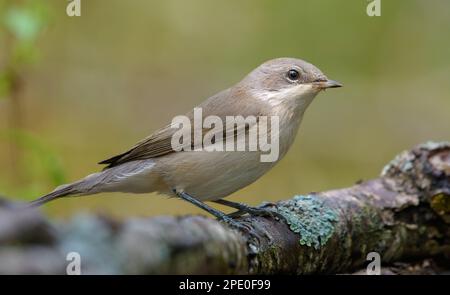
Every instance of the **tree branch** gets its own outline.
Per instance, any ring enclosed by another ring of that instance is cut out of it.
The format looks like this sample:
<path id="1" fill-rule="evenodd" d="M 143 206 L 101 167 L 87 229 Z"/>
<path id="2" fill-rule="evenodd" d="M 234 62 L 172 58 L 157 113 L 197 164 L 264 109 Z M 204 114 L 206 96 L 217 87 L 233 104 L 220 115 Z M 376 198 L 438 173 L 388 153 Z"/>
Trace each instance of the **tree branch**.
<path id="1" fill-rule="evenodd" d="M 50 222 L 36 210 L 21 210 L 5 202 L 0 205 L 0 274 L 11 273 L 66 273 L 66 255 L 70 252 L 78 252 L 81 257 L 82 273 L 151 274 L 266 274 L 292 273 L 299 274 L 324 273 L 345 273 L 354 272 L 364 267 L 368 252 L 379 252 L 383 266 L 398 262 L 431 258 L 440 261 L 449 269 L 450 245 L 450 143 L 435 143 L 429 142 L 402 153 L 386 166 L 379 178 L 363 182 L 349 188 L 298 196 L 291 199 L 264 206 L 283 215 L 285 220 L 278 220 L 274 218 L 245 216 L 237 219 L 255 232 L 256 237 L 236 231 L 212 219 L 198 216 L 139 218 L 117 221 L 107 217 L 87 215 L 78 216 L 68 223 Z"/>

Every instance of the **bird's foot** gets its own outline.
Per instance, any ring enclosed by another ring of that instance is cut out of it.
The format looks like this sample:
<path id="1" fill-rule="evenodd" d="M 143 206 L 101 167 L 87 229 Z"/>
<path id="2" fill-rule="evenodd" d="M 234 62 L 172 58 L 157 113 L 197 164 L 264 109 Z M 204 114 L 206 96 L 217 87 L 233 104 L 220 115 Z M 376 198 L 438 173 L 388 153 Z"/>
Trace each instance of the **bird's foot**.
<path id="1" fill-rule="evenodd" d="M 257 234 L 253 231 L 251 227 L 245 225 L 235 220 L 231 217 L 220 211 L 211 207 L 200 201 L 188 194 L 184 192 L 179 192 L 174 189 L 173 192 L 178 196 L 186 201 L 187 201 L 206 211 L 211 214 L 217 218 L 217 220 L 221 221 L 225 223 L 232 228 L 233 228 L 245 233 L 254 238 L 257 238 Z"/>
<path id="2" fill-rule="evenodd" d="M 216 219 L 226 224 L 232 228 L 236 229 L 238 230 L 252 235 L 256 235 L 256 233 L 248 226 L 246 226 L 240 222 L 235 220 L 231 217 L 227 215 L 224 215 Z"/>
<path id="3" fill-rule="evenodd" d="M 233 203 L 233 207 L 235 208 L 239 207 L 238 211 L 232 213 L 225 216 L 231 218 L 238 217 L 243 215 L 248 214 L 252 216 L 263 216 L 273 218 L 279 220 L 285 220 L 284 216 L 277 212 L 268 208 L 271 207 L 276 206 L 276 204 L 270 203 L 264 203 L 263 205 L 256 207 L 249 206 L 241 203 Z M 252 229 L 249 233 L 249 237 L 250 236 L 257 240 L 260 239 L 260 235 L 267 237 L 271 242 L 274 238 L 268 234 L 268 233 L 264 231 L 258 236 Z"/>
<path id="4" fill-rule="evenodd" d="M 266 216 L 276 218 L 284 218 L 283 216 L 274 210 L 269 209 L 269 207 L 276 207 L 276 204 L 267 202 L 262 205 L 257 207 L 253 207 L 242 203 L 234 202 L 222 199 L 213 201 L 219 204 L 234 208 L 238 210 L 238 211 L 231 213 L 226 216 L 231 217 L 238 217 L 247 214 L 255 216 Z"/>
<path id="5" fill-rule="evenodd" d="M 245 234 L 246 234 L 250 241 L 251 240 L 259 240 L 259 236 L 258 235 L 251 227 L 252 226 L 247 226 L 240 222 L 227 215 L 223 215 L 225 216 L 219 217 L 216 219 L 228 225 L 230 228 L 235 229 Z"/>
<path id="6" fill-rule="evenodd" d="M 236 217 L 241 216 L 245 214 L 248 214 L 254 216 L 270 217 L 275 218 L 284 219 L 284 217 L 279 213 L 266 207 L 266 205 L 264 205 L 260 207 L 253 207 L 242 204 L 244 206 L 240 208 L 239 207 L 238 211 L 228 214 L 229 217 Z"/>

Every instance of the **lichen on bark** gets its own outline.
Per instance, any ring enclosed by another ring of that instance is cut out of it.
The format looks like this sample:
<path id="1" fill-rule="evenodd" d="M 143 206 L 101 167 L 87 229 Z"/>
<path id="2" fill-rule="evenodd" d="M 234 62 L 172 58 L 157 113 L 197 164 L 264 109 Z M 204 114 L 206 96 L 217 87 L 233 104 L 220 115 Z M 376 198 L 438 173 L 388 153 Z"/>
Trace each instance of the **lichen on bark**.
<path id="1" fill-rule="evenodd" d="M 334 232 L 334 224 L 338 218 L 338 214 L 334 209 L 327 206 L 321 199 L 316 197 L 313 195 L 307 195 L 305 196 L 299 195 L 288 201 L 278 203 L 276 207 L 273 210 L 282 215 L 292 231 L 299 234 L 299 239 L 300 245 L 312 246 L 317 250 L 327 242 Z"/>
<path id="2" fill-rule="evenodd" d="M 118 221 L 108 217 L 91 215 L 78 216 L 68 222 L 50 221 L 37 210 L 17 210 L 18 206 L 0 200 L 0 274 L 22 273 L 31 274 L 64 274 L 67 263 L 66 256 L 69 251 L 78 251 L 82 258 L 82 274 L 110 273 L 121 274 L 280 274 L 349 273 L 365 267 L 367 254 L 374 251 L 380 254 L 383 267 L 404 260 L 433 259 L 442 263 L 450 270 L 450 240 L 449 215 L 450 181 L 450 143 L 426 143 L 402 153 L 386 167 L 380 177 L 360 183 L 348 188 L 297 196 L 292 199 L 278 202 L 269 207 L 285 217 L 280 219 L 258 216 L 242 216 L 236 220 L 250 228 L 253 235 L 233 229 L 212 219 L 198 216 L 140 218 Z"/>

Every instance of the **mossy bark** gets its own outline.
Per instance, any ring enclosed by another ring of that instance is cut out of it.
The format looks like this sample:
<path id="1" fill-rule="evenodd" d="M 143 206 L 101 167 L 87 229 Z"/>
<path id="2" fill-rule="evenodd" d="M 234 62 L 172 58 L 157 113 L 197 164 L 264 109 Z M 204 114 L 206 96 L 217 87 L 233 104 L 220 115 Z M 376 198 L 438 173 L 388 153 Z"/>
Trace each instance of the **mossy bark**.
<path id="1" fill-rule="evenodd" d="M 432 258 L 449 266 L 450 255 L 450 143 L 426 143 L 402 153 L 386 166 L 379 178 L 360 183 L 348 188 L 300 196 L 273 204 L 264 204 L 266 208 L 280 214 L 285 218 L 255 217 L 245 216 L 238 219 L 257 235 L 251 235 L 234 230 L 212 219 L 198 216 L 141 218 L 119 221 L 97 216 L 78 216 L 68 223 L 50 222 L 35 210 L 18 210 L 6 205 L 0 206 L 0 273 L 66 273 L 66 255 L 70 252 L 78 252 L 81 257 L 82 273 L 145 274 L 277 274 L 349 273 L 361 269 L 367 263 L 366 259 L 368 252 L 379 252 L 384 267 L 395 262 Z"/>

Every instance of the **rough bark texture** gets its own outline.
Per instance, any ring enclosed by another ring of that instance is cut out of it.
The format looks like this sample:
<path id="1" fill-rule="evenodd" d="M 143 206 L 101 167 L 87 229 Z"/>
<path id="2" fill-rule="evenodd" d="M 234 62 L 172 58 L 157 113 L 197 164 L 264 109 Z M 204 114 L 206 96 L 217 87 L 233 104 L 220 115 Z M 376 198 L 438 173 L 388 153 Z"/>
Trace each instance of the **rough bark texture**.
<path id="1" fill-rule="evenodd" d="M 366 257 L 369 252 L 379 252 L 383 266 L 392 266 L 383 273 L 414 273 L 414 269 L 429 271 L 436 263 L 448 270 L 450 257 L 450 143 L 437 143 L 429 142 L 402 153 L 386 166 L 379 178 L 363 182 L 349 188 L 298 196 L 291 199 L 264 206 L 283 215 L 284 219 L 244 216 L 238 220 L 256 232 L 256 237 L 232 229 L 212 219 L 198 216 L 139 218 L 117 221 L 101 216 L 81 215 L 66 223 L 48 220 L 36 210 L 23 210 L 10 203 L 0 204 L 0 274 L 32 273 L 65 274 L 68 262 L 65 258 L 69 252 L 78 252 L 81 256 L 82 274 L 273 274 L 352 273 L 364 268 L 367 263 Z M 400 264 L 411 260 L 423 262 L 412 264 Z"/>

